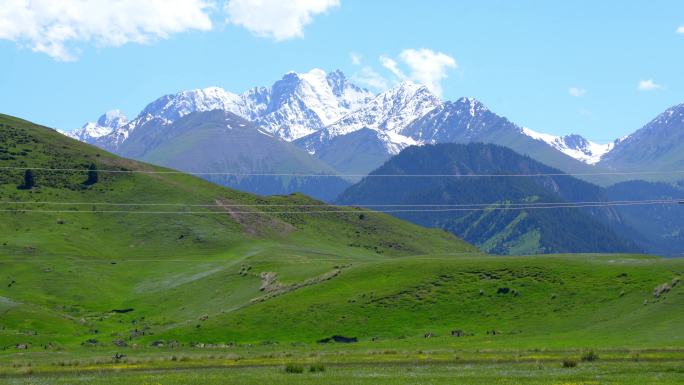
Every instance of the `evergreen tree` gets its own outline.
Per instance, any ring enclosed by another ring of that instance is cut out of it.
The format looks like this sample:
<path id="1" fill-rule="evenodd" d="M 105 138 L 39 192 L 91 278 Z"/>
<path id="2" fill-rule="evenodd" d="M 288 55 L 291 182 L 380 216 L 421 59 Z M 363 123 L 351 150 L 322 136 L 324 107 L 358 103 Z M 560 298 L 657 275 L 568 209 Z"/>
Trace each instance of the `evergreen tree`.
<path id="1" fill-rule="evenodd" d="M 97 169 L 95 164 L 91 163 L 88 170 L 88 177 L 85 183 L 87 185 L 92 185 L 98 182 L 98 178 L 99 178 Z"/>
<path id="2" fill-rule="evenodd" d="M 29 169 L 25 171 L 24 178 L 24 183 L 22 187 L 25 189 L 32 189 L 35 185 L 35 181 L 34 176 L 32 170 Z"/>

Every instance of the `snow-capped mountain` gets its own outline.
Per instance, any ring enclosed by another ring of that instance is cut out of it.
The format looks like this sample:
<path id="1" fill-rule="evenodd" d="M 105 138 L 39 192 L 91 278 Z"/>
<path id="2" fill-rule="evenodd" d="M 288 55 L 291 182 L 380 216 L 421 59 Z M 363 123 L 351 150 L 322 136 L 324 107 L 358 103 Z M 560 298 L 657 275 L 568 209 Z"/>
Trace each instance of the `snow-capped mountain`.
<path id="1" fill-rule="evenodd" d="M 615 142 L 604 144 L 599 144 L 588 140 L 581 136 L 576 134 L 572 134 L 564 136 L 555 136 L 537 132 L 523 126 L 522 132 L 530 137 L 544 142 L 555 148 L 565 154 L 585 163 L 593 165 L 599 162 L 604 155 L 611 151 L 614 146 Z"/>
<path id="2" fill-rule="evenodd" d="M 170 124 L 189 113 L 216 110 L 228 111 L 252 121 L 269 133 L 288 141 L 307 135 L 328 125 L 366 104 L 373 95 L 368 91 L 350 83 L 340 70 L 327 74 L 321 69 L 314 69 L 308 72 L 300 74 L 293 72 L 288 73 L 270 87 L 256 87 L 238 95 L 217 87 L 191 90 L 163 96 L 147 105 L 137 117 L 127 124 L 121 124 L 114 126 L 99 126 L 86 130 L 82 129 L 73 133 L 77 139 L 96 144 L 107 149 L 114 151 L 128 138 L 131 132 L 142 125 L 152 121 L 162 126 Z"/>
<path id="3" fill-rule="evenodd" d="M 429 91 L 425 86 L 406 81 L 376 96 L 361 108 L 347 115 L 325 129 L 333 136 L 346 134 L 364 128 L 376 129 L 381 131 L 398 133 L 402 129 L 415 120 L 421 117 L 441 104 L 441 100 Z"/>
<path id="4" fill-rule="evenodd" d="M 463 142 L 482 140 L 482 134 L 500 123 L 501 118 L 492 113 L 480 102 L 472 98 L 461 98 L 454 102 L 447 101 L 426 113 L 423 117 L 409 125 L 405 126 L 401 133 L 416 140 L 428 143 Z"/>
<path id="5" fill-rule="evenodd" d="M 286 140 L 291 141 L 312 133 L 337 121 L 347 114 L 360 108 L 372 98 L 372 93 L 350 83 L 341 71 L 337 70 L 327 74 L 322 70 L 314 69 L 306 73 L 300 74 L 291 72 L 275 83 L 268 91 L 262 90 L 263 95 L 268 93 L 268 97 L 260 97 L 261 101 L 249 100 L 257 94 L 249 92 L 243 95 L 245 105 L 249 105 L 256 113 L 251 117 L 257 124 L 267 131 Z"/>
<path id="6" fill-rule="evenodd" d="M 317 158 L 322 159 L 342 171 L 366 172 L 371 170 L 406 147 L 431 143 L 457 143 L 480 142 L 500 144 L 567 171 L 576 171 L 582 168 L 575 163 L 594 165 L 612 149 L 613 144 L 603 145 L 591 142 L 577 135 L 558 137 L 533 131 L 515 124 L 491 111 L 476 99 L 462 98 L 455 101 L 442 101 L 424 86 L 408 81 L 400 83 L 386 91 L 374 96 L 370 92 L 351 83 L 340 70 L 327 73 L 317 68 L 304 73 L 289 72 L 269 87 L 254 87 L 241 94 L 235 94 L 218 87 L 189 90 L 161 97 L 146 106 L 130 123 L 118 112 L 107 113 L 96 123 L 89 123 L 68 135 L 117 153 L 132 132 L 145 125 L 145 130 L 163 130 L 179 119 L 193 112 L 220 110 L 233 113 L 252 122 L 262 130 L 282 140 L 290 141 Z M 364 167 L 362 159 L 370 159 Z M 373 154 L 360 154 L 363 150 Z M 354 165 L 348 170 L 344 165 Z"/>
<path id="7" fill-rule="evenodd" d="M 115 130 L 127 124 L 129 119 L 119 110 L 110 110 L 104 114 L 95 122 L 88 122 L 83 126 L 81 128 L 70 131 L 59 131 L 64 134 L 78 140 L 89 143 L 93 143 L 93 140 L 110 134 Z"/>
<path id="8" fill-rule="evenodd" d="M 568 137 L 561 141 L 550 135 L 542 134 L 526 129 L 515 124 L 504 117 L 497 115 L 476 99 L 470 98 L 461 98 L 455 101 L 446 101 L 400 131 L 401 134 L 423 143 L 471 143 L 476 142 L 497 144 L 508 147 L 521 154 L 527 155 L 550 166 L 555 167 L 567 172 L 590 172 L 588 161 L 593 159 L 581 150 L 580 144 L 585 141 L 586 148 L 598 154 L 598 149 L 591 146 L 588 141 L 574 136 Z"/>
<path id="9" fill-rule="evenodd" d="M 180 92 L 174 95 L 166 95 L 156 100 L 145 108 L 132 123 L 139 124 L 147 119 L 156 118 L 172 122 L 192 112 L 199 112 L 215 110 L 222 110 L 234 113 L 240 115 L 244 114 L 242 100 L 240 96 L 226 91 L 218 87 L 208 87 L 208 88 L 185 91 Z"/>
<path id="10" fill-rule="evenodd" d="M 338 137 L 352 134 L 362 129 L 368 129 L 375 132 L 373 140 L 377 140 L 380 146 L 384 148 L 387 155 L 395 155 L 405 148 L 412 145 L 420 145 L 422 142 L 398 133 L 406 126 L 440 105 L 441 101 L 424 86 L 408 81 L 399 84 L 373 98 L 360 108 L 352 112 L 326 127 L 296 141 L 295 143 L 317 157 L 325 157 L 330 155 L 320 153 L 325 148 L 328 152 L 335 146 L 328 146 L 329 142 Z"/>

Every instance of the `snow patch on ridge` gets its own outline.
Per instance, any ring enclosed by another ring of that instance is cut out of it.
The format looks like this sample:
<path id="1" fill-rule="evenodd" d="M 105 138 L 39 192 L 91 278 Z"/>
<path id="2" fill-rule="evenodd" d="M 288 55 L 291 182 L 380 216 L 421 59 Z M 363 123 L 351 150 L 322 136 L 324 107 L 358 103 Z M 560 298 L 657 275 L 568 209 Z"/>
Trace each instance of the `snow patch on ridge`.
<path id="1" fill-rule="evenodd" d="M 83 126 L 81 128 L 70 131 L 65 131 L 57 130 L 61 133 L 77 140 L 90 143 L 93 140 L 109 135 L 114 131 L 127 124 L 129 119 L 119 110 L 115 109 L 116 110 L 111 110 L 100 116 L 97 122 L 88 122 Z"/>
<path id="2" fill-rule="evenodd" d="M 347 134 L 363 128 L 379 129 L 388 132 L 398 132 L 412 122 L 440 105 L 441 101 L 424 86 L 412 82 L 406 81 L 376 96 L 361 108 L 347 115 L 326 129 L 332 137 Z"/>
<path id="3" fill-rule="evenodd" d="M 590 141 L 578 135 L 569 135 L 560 137 L 548 134 L 537 132 L 526 127 L 522 127 L 522 133 L 532 138 L 546 143 L 554 148 L 571 157 L 593 166 L 600 161 L 602 157 L 610 151 L 618 141 L 606 144 L 601 144 Z"/>
<path id="4" fill-rule="evenodd" d="M 424 144 L 424 143 L 398 133 L 390 131 L 378 131 L 378 137 L 383 143 L 389 154 L 396 155 L 404 149 L 411 146 L 419 146 Z"/>

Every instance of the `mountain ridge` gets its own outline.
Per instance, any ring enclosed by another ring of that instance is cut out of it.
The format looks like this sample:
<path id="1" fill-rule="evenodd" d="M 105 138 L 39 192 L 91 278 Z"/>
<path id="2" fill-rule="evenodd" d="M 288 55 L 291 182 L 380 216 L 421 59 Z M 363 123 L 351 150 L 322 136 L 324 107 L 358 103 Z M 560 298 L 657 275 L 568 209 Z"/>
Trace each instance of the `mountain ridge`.
<path id="1" fill-rule="evenodd" d="M 467 109 L 472 115 L 489 110 L 476 99 L 464 97 L 453 102 L 441 100 L 422 85 L 406 81 L 376 95 L 351 83 L 339 69 L 328 73 L 316 68 L 304 73 L 289 72 L 269 87 L 253 87 L 240 94 L 235 94 L 218 87 L 190 90 L 163 96 L 147 105 L 136 118 L 126 124 L 114 127 L 108 133 L 106 129 L 86 131 L 79 129 L 67 134 L 80 140 L 114 151 L 136 127 L 154 118 L 161 118 L 169 123 L 193 111 L 206 111 L 214 109 L 221 109 L 232 112 L 252 121 L 274 135 L 289 141 L 298 141 L 299 145 L 315 155 L 319 143 L 366 128 L 378 131 L 377 140 L 383 143 L 388 155 L 394 155 L 409 145 L 419 145 L 432 142 L 425 139 L 424 134 L 407 135 L 409 125 L 439 107 L 453 103 L 467 103 L 472 105 Z M 530 137 L 543 135 L 541 142 L 580 161 L 594 160 L 597 155 L 593 151 L 601 146 L 577 136 L 572 135 L 574 145 L 568 144 L 569 139 L 529 131 L 521 133 Z"/>
<path id="2" fill-rule="evenodd" d="M 684 169 L 684 103 L 670 107 L 633 133 L 616 141 L 614 148 L 598 163 L 599 166 L 613 170 L 637 170 L 660 171 L 680 171 Z M 681 179 L 682 175 L 672 175 L 673 177 Z"/>

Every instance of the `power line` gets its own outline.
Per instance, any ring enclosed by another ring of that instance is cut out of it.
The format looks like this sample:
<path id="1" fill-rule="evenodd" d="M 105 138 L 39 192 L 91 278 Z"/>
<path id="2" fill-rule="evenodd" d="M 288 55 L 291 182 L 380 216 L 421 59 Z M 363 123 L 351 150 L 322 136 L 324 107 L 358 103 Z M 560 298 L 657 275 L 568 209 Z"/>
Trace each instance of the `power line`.
<path id="1" fill-rule="evenodd" d="M 112 210 L 46 210 L 24 209 L 0 209 L 0 212 L 25 213 L 49 213 L 82 214 L 90 213 L 101 214 L 133 214 L 168 215 L 172 214 L 187 215 L 203 215 L 208 214 L 213 215 L 240 214 L 259 214 L 263 215 L 274 214 L 324 214 L 353 213 L 357 214 L 366 212 L 373 213 L 398 213 L 421 212 L 455 212 L 464 211 L 523 210 L 577 208 L 598 207 L 635 206 L 646 205 L 669 204 L 679 204 L 679 201 L 662 201 L 660 202 L 648 202 L 587 204 L 578 205 L 565 203 L 552 206 L 527 206 L 505 207 L 489 207 L 455 208 L 419 209 L 368 210 L 313 210 L 291 211 L 166 211 Z"/>
<path id="2" fill-rule="evenodd" d="M 515 203 L 503 202 L 456 204 L 374 204 L 359 203 L 351 204 L 336 204 L 332 205 L 320 204 L 271 204 L 267 203 L 261 204 L 200 204 L 178 203 L 159 203 L 147 202 L 135 203 L 127 202 L 123 203 L 107 202 L 80 202 L 46 201 L 0 201 L 0 205 L 38 205 L 79 206 L 85 205 L 100 206 L 170 206 L 193 207 L 294 207 L 404 207 L 453 207 L 506 206 L 534 206 L 557 205 L 607 204 L 611 205 L 629 203 L 676 203 L 680 201 L 669 199 L 651 199 L 649 200 L 594 201 L 562 202 L 529 202 Z"/>
<path id="3" fill-rule="evenodd" d="M 614 171 L 583 173 L 538 173 L 516 174 L 324 174 L 302 173 L 254 173 L 232 172 L 211 172 L 173 171 L 123 170 L 114 170 L 98 169 L 97 172 L 108 173 L 133 174 L 183 174 L 199 176 L 203 175 L 246 176 L 271 176 L 294 177 L 380 177 L 384 178 L 393 177 L 453 177 L 457 178 L 464 177 L 532 177 L 555 176 L 600 176 L 643 175 L 684 174 L 684 170 L 660 171 Z M 5 166 L 0 168 L 6 170 L 24 170 L 59 172 L 81 172 L 85 173 L 94 171 L 87 169 L 63 168 L 51 168 L 17 167 Z"/>

